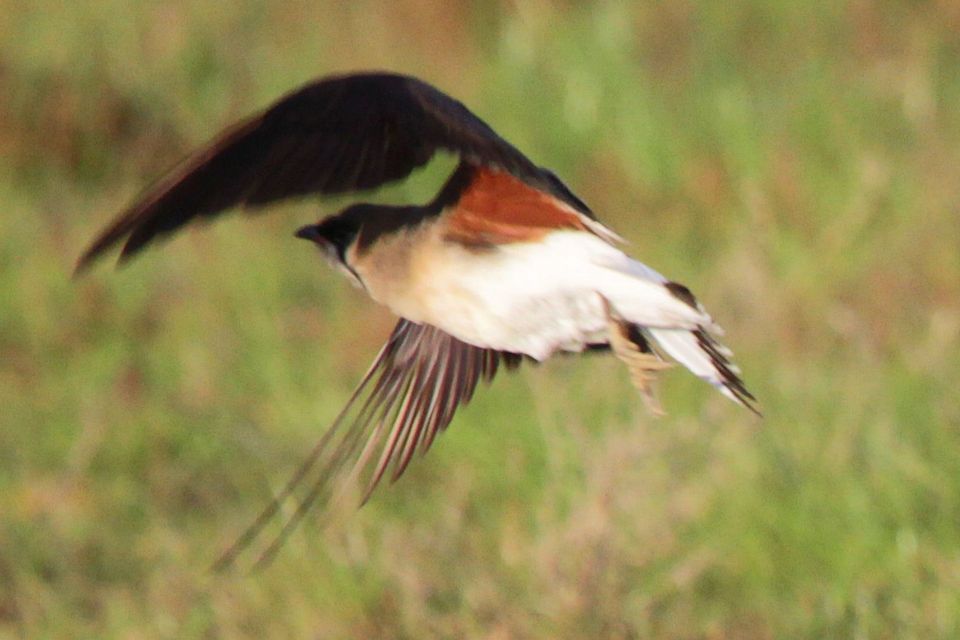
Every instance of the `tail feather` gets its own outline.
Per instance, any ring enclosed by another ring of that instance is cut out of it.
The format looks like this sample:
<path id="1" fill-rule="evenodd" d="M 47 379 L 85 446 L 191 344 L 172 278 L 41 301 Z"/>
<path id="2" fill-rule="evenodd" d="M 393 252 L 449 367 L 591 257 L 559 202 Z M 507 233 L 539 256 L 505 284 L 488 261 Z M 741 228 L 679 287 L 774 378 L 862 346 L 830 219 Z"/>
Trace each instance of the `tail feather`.
<path id="1" fill-rule="evenodd" d="M 755 397 L 748 391 L 740 377 L 740 370 L 731 360 L 733 354 L 730 349 L 720 343 L 715 336 L 723 335 L 723 331 L 687 287 L 671 280 L 641 262 L 623 256 L 622 260 L 612 261 L 604 266 L 629 277 L 633 281 L 601 293 L 609 313 L 641 328 L 642 333 L 673 359 L 716 388 L 727 397 L 760 416 Z M 639 282 L 647 286 L 638 287 Z"/>
<path id="2" fill-rule="evenodd" d="M 644 330 L 665 353 L 699 377 L 714 386 L 724 395 L 758 415 L 755 397 L 748 391 L 740 377 L 740 369 L 730 361 L 731 351 L 719 343 L 703 327 L 692 331 L 684 329 L 658 329 L 648 328 Z"/>

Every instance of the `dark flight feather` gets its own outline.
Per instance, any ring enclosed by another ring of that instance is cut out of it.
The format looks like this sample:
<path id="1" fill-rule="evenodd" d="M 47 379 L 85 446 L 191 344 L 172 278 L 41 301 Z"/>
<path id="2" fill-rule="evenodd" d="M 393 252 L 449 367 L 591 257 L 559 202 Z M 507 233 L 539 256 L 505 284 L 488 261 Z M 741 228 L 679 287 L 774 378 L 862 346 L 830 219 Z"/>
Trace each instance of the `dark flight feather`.
<path id="1" fill-rule="evenodd" d="M 287 484 L 243 534 L 220 558 L 214 566 L 217 571 L 229 568 L 240 553 L 254 541 L 288 498 L 303 486 L 306 490 L 295 511 L 284 523 L 280 532 L 259 556 L 256 565 L 261 567 L 268 562 L 314 503 L 330 501 L 349 476 L 365 484 L 363 502 L 369 497 L 379 483 L 388 473 L 392 482 L 403 473 L 416 452 L 425 453 L 439 432 L 448 426 L 457 408 L 470 400 L 479 382 L 492 380 L 501 364 L 512 370 L 521 362 L 522 356 L 469 345 L 432 326 L 418 324 L 401 319 L 381 351 L 340 414 Z"/>
<path id="2" fill-rule="evenodd" d="M 369 189 L 404 178 L 442 150 L 461 156 L 461 162 L 479 166 L 494 166 L 563 201 L 590 218 L 593 213 L 551 171 L 538 167 L 461 103 L 417 78 L 389 73 L 366 73 L 325 78 L 291 93 L 261 113 L 228 129 L 149 189 L 96 238 L 77 263 L 80 272 L 112 247 L 123 242 L 121 259 L 128 259 L 154 240 L 198 218 L 211 217 L 231 208 L 245 205 L 253 208 L 288 198 L 312 194 L 330 195 Z"/>

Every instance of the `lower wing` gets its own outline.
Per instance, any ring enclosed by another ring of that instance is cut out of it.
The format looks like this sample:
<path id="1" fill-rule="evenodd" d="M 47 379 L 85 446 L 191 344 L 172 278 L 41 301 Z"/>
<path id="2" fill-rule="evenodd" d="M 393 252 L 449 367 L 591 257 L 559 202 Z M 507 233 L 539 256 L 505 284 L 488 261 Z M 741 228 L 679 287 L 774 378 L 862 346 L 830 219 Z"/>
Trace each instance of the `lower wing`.
<path id="1" fill-rule="evenodd" d="M 301 488 L 306 489 L 293 513 L 284 523 L 280 531 L 261 553 L 254 566 L 261 567 L 269 562 L 288 536 L 315 503 L 329 501 L 350 477 L 366 484 L 363 502 L 367 499 L 387 472 L 394 481 L 404 472 L 415 451 L 426 452 L 437 434 L 448 426 L 458 406 L 470 400 L 480 380 L 491 381 L 502 362 L 509 370 L 519 365 L 522 356 L 478 347 L 465 343 L 434 327 L 401 319 L 358 387 L 332 425 L 284 487 L 232 546 L 223 553 L 212 568 L 218 572 L 229 568 L 243 551 L 250 546 L 279 511 L 282 503 Z"/>

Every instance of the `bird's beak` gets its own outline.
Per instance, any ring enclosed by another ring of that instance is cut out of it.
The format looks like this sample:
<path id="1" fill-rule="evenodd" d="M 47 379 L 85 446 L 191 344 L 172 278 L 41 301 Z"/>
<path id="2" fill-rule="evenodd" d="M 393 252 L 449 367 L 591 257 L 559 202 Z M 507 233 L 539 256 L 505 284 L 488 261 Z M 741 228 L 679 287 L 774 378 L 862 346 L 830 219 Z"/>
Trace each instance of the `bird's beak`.
<path id="1" fill-rule="evenodd" d="M 322 237 L 317 228 L 317 225 L 306 225 L 295 232 L 295 237 L 308 240 L 315 242 L 319 242 L 322 238 Z"/>

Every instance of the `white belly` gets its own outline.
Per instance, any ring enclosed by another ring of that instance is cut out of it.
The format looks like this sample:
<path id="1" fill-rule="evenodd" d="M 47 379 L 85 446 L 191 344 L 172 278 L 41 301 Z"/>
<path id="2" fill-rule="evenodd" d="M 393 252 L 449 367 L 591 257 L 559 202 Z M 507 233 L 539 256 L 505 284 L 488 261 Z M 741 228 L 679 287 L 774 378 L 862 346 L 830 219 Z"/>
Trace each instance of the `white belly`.
<path id="1" fill-rule="evenodd" d="M 542 360 L 558 350 L 579 351 L 588 343 L 605 341 L 607 322 L 597 284 L 584 276 L 596 270 L 579 245 L 586 239 L 592 245 L 593 238 L 580 232 L 552 233 L 547 242 L 507 244 L 491 250 L 472 251 L 448 242 L 445 261 L 457 268 L 442 268 L 438 265 L 423 273 L 424 311 L 421 321 L 430 323 L 466 342 L 479 346 L 520 353 Z"/>
<path id="2" fill-rule="evenodd" d="M 370 295 L 399 315 L 416 322 L 431 324 L 464 341 L 477 346 L 525 354 L 542 361 L 558 350 L 580 351 L 586 344 L 607 341 L 607 317 L 602 300 L 607 299 L 621 316 L 646 327 L 691 328 L 710 319 L 668 294 L 663 277 L 592 234 L 576 231 L 556 231 L 535 242 L 519 242 L 474 250 L 436 236 L 424 243 L 433 245 L 396 264 L 404 264 L 402 277 L 368 280 Z"/>

